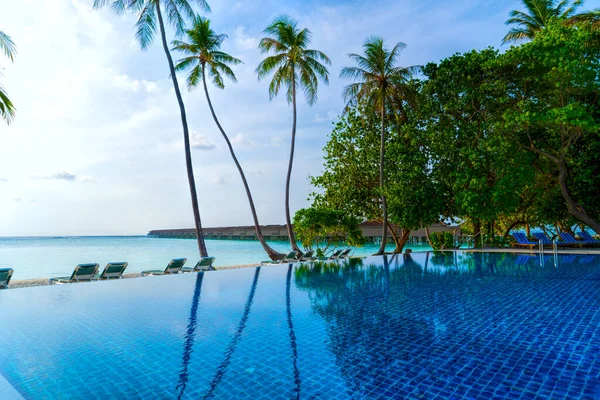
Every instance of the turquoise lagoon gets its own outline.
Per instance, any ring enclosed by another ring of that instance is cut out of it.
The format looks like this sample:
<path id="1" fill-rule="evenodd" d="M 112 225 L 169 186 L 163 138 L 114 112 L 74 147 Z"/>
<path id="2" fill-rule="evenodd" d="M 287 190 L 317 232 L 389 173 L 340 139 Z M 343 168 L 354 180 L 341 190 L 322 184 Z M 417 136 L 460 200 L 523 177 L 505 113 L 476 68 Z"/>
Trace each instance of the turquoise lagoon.
<path id="1" fill-rule="evenodd" d="M 102 266 L 111 261 L 125 261 L 129 263 L 127 272 L 139 272 L 143 270 L 164 268 L 171 258 L 184 257 L 188 259 L 188 263 L 195 263 L 199 257 L 195 239 L 168 239 L 150 238 L 146 236 L 109 236 L 95 237 L 85 236 L 83 237 L 12 237 L 0 238 L 0 268 L 9 267 L 15 270 L 13 279 L 45 278 L 69 275 L 76 264 L 95 262 Z M 216 257 L 215 267 L 257 263 L 267 258 L 259 242 L 247 240 L 206 240 L 209 254 Z M 379 245 L 369 244 L 354 250 L 353 255 L 367 256 L 376 252 Z M 269 242 L 276 250 L 284 252 L 289 250 L 289 243 L 284 241 Z M 408 246 L 415 250 L 431 250 L 429 246 Z M 389 245 L 388 250 L 393 250 L 393 245 Z"/>

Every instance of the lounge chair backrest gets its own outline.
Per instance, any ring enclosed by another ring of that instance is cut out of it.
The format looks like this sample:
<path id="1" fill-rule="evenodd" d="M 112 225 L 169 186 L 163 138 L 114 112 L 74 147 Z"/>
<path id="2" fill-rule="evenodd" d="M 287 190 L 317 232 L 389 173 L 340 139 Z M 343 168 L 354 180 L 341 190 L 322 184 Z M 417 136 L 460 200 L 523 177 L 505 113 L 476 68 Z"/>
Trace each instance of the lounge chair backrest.
<path id="1" fill-rule="evenodd" d="M 314 251 L 312 250 L 310 250 L 303 254 L 304 255 L 300 258 L 303 260 L 308 260 L 312 258 L 314 253 Z"/>
<path id="2" fill-rule="evenodd" d="M 339 258 L 345 258 L 349 256 L 349 253 L 353 250 L 350 248 L 348 248 L 344 250 L 340 253 Z"/>
<path id="3" fill-rule="evenodd" d="M 577 235 L 587 243 L 590 244 L 600 244 L 600 241 L 597 240 L 592 237 L 588 232 L 584 231 L 580 231 L 576 233 L 578 234 Z"/>
<path id="4" fill-rule="evenodd" d="M 13 273 L 13 269 L 9 268 L 4 268 L 0 269 L 0 289 L 4 289 L 7 288 Z"/>
<path id="5" fill-rule="evenodd" d="M 335 250 L 330 256 L 329 259 L 338 259 L 340 255 L 344 250 L 342 249 L 337 249 L 339 250 Z"/>
<path id="6" fill-rule="evenodd" d="M 169 263 L 165 269 L 164 273 L 167 274 L 175 274 L 180 272 L 184 264 L 186 263 L 187 259 L 185 258 L 179 258 L 175 259 L 172 259 Z"/>
<path id="7" fill-rule="evenodd" d="M 532 235 L 539 240 L 541 240 L 543 244 L 552 244 L 552 241 L 542 232 L 533 232 Z"/>
<path id="8" fill-rule="evenodd" d="M 290 251 L 285 255 L 281 261 L 282 263 L 287 262 L 291 262 L 296 261 L 296 257 L 297 253 L 296 251 Z"/>
<path id="9" fill-rule="evenodd" d="M 86 264 L 80 264 L 76 266 L 69 280 L 76 281 L 81 281 L 92 280 L 97 273 L 99 268 L 99 264 L 95 263 L 90 263 Z"/>
<path id="10" fill-rule="evenodd" d="M 582 243 L 578 241 L 569 233 L 565 232 L 564 232 L 560 232 L 559 234 L 562 240 L 566 243 Z"/>
<path id="11" fill-rule="evenodd" d="M 106 279 L 115 278 L 121 278 L 123 273 L 127 267 L 128 263 L 126 262 L 112 262 L 107 264 L 102 273 L 100 279 L 108 278 Z"/>
<path id="12" fill-rule="evenodd" d="M 215 260 L 215 257 L 202 257 L 198 262 L 194 268 L 194 270 L 199 271 L 205 271 L 210 270 L 212 265 Z"/>
<path id="13" fill-rule="evenodd" d="M 512 234 L 515 239 L 516 239 L 517 242 L 522 244 L 525 243 L 529 242 L 528 238 L 526 237 L 524 233 L 520 232 L 515 232 Z"/>

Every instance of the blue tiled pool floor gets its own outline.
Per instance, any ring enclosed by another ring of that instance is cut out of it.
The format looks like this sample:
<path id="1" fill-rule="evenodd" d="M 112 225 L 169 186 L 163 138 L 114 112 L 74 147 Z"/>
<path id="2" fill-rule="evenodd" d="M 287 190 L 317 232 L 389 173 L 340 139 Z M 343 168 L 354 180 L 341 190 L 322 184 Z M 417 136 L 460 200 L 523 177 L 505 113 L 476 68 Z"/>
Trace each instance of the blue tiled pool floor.
<path id="1" fill-rule="evenodd" d="M 361 262 L 307 266 L 281 266 L 81 284 L 2 291 L 0 298 L 3 322 L 0 332 L 0 373 L 24 398 L 128 398 L 369 399 L 385 398 L 528 399 L 600 399 L 600 256 L 559 256 L 557 266 L 551 257 L 541 264 L 537 257 L 496 253 L 456 253 L 366 258 Z"/>

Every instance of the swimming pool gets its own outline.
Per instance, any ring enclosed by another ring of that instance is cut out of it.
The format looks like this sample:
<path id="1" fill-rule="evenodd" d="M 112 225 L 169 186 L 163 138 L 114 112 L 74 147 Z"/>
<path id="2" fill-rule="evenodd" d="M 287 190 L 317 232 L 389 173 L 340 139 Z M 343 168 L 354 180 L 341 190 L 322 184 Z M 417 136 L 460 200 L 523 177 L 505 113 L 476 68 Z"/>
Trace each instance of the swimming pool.
<path id="1" fill-rule="evenodd" d="M 553 259 L 524 255 L 455 252 L 437 254 L 413 253 L 412 257 L 372 257 L 343 264 L 279 266 L 101 282 L 9 290 L 0 293 L 1 326 L 0 331 L 0 394 L 15 391 L 25 398 L 224 398 L 272 399 L 307 398 L 520 398 L 600 398 L 600 256 L 559 256 L 557 267 Z"/>

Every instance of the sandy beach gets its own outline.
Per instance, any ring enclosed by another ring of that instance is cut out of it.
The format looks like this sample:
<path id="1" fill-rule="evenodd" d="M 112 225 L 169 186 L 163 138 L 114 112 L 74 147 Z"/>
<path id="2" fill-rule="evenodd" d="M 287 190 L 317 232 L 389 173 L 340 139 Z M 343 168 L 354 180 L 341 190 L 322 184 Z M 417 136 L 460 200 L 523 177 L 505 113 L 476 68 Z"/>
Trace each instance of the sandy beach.
<path id="1" fill-rule="evenodd" d="M 44 286 L 50 286 L 50 278 L 37 278 L 35 279 L 11 280 L 9 285 L 9 289 L 13 289 L 29 287 Z M 261 264 L 256 263 L 254 264 L 246 264 L 230 266 L 217 267 L 216 270 L 221 270 L 234 269 L 256 267 Z M 122 275 L 124 279 L 136 278 L 140 278 L 142 277 L 141 273 L 127 273 Z"/>

